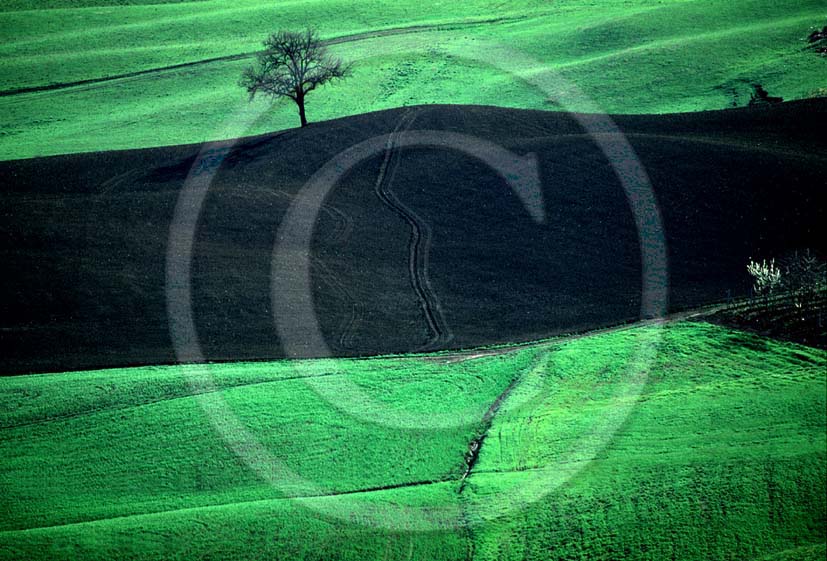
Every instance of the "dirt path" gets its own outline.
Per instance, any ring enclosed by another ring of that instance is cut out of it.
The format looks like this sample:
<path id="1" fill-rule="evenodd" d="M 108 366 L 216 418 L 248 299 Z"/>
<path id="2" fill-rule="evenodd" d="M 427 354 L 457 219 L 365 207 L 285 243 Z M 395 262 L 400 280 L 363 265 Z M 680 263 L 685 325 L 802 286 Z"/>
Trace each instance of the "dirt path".
<path id="1" fill-rule="evenodd" d="M 432 235 L 429 225 L 412 209 L 404 204 L 392 191 L 392 184 L 401 159 L 401 151 L 397 149 L 399 135 L 411 127 L 418 114 L 418 110 L 405 112 L 389 138 L 374 188 L 376 195 L 384 205 L 406 222 L 410 228 L 408 269 L 411 285 L 420 302 L 429 330 L 429 338 L 418 350 L 423 351 L 444 346 L 453 338 L 448 327 L 436 294 L 430 283 L 428 274 L 429 254 Z"/>
<path id="2" fill-rule="evenodd" d="M 251 58 L 257 55 L 260 51 L 247 52 L 216 57 L 125 73 L 95 78 L 37 86 L 18 88 L 0 91 L 0 97 L 4 97 L 43 92 L 51 92 L 84 86 L 98 86 L 109 82 L 129 79 L 215 63 L 241 60 Z M 451 22 L 443 24 L 423 25 L 417 25 L 364 32 L 341 36 L 322 41 L 326 45 L 334 45 L 388 36 L 435 31 L 458 29 L 496 23 L 502 23 L 522 20 L 526 17 L 503 17 L 464 22 Z"/>

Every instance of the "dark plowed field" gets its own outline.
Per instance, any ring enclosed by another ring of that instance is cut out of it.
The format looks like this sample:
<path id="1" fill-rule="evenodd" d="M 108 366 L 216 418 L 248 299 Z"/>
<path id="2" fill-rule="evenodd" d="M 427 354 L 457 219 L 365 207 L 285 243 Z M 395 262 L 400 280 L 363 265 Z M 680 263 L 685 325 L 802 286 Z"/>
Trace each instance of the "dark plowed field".
<path id="1" fill-rule="evenodd" d="M 504 178 L 477 159 L 455 149 L 393 144 L 348 170 L 318 214 L 311 252 L 311 290 L 322 332 L 333 354 L 362 355 L 518 341 L 639 318 L 641 302 L 641 252 L 632 210 L 611 164 L 574 118 L 565 114 L 466 106 L 424 106 L 356 116 L 264 137 L 242 139 L 231 149 L 213 177 L 198 222 L 192 264 L 192 312 L 201 345 L 209 360 L 272 358 L 285 354 L 273 321 L 271 263 L 278 227 L 289 205 L 312 174 L 342 150 L 374 136 L 418 130 L 449 131 L 495 143 L 519 156 L 536 153 L 548 220 L 537 223 Z M 4 374 L 175 361 L 167 310 L 166 259 L 171 222 L 180 193 L 201 146 L 180 146 L 136 151 L 95 153 L 0 163 L 2 222 L 0 226 L 0 257 L 3 263 L 0 339 Z M 744 294 L 748 291 L 747 258 L 773 256 L 804 246 L 825 251 L 823 196 L 827 183 L 827 100 L 812 100 L 768 108 L 674 115 L 614 117 L 649 173 L 663 222 L 669 261 L 669 309 L 676 310 Z"/>

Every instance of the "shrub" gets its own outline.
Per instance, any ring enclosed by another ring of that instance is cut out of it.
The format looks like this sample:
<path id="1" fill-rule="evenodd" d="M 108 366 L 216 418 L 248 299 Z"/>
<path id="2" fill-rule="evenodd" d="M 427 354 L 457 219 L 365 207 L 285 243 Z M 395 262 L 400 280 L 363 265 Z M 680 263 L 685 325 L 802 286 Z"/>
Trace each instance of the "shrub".
<path id="1" fill-rule="evenodd" d="M 774 259 L 768 261 L 764 260 L 759 262 L 750 260 L 747 266 L 748 271 L 753 278 L 753 289 L 755 294 L 764 296 L 774 293 L 777 289 L 781 287 L 781 273 L 780 268 L 776 267 Z"/>

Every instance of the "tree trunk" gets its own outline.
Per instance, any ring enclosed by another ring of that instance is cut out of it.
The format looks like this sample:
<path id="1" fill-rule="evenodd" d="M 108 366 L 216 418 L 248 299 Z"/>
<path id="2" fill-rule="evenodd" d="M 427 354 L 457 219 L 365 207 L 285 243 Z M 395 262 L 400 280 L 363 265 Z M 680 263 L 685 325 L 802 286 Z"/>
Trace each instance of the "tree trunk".
<path id="1" fill-rule="evenodd" d="M 298 106 L 301 123 L 301 126 L 304 127 L 308 124 L 306 117 L 305 111 L 304 96 L 300 96 L 295 100 Z"/>

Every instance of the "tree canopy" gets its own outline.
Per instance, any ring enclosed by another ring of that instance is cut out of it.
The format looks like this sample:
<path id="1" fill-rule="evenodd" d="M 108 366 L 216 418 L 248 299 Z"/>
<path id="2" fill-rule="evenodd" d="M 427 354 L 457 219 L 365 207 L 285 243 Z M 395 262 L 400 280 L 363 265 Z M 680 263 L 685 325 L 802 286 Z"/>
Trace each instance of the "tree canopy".
<path id="1" fill-rule="evenodd" d="M 347 77 L 350 73 L 350 65 L 329 55 L 326 48 L 315 30 L 308 29 L 301 32 L 282 30 L 269 36 L 264 42 L 265 50 L 258 54 L 256 64 L 245 69 L 239 84 L 246 89 L 251 101 L 259 93 L 273 98 L 286 97 L 297 103 L 302 126 L 306 126 L 305 95 L 331 80 Z"/>

